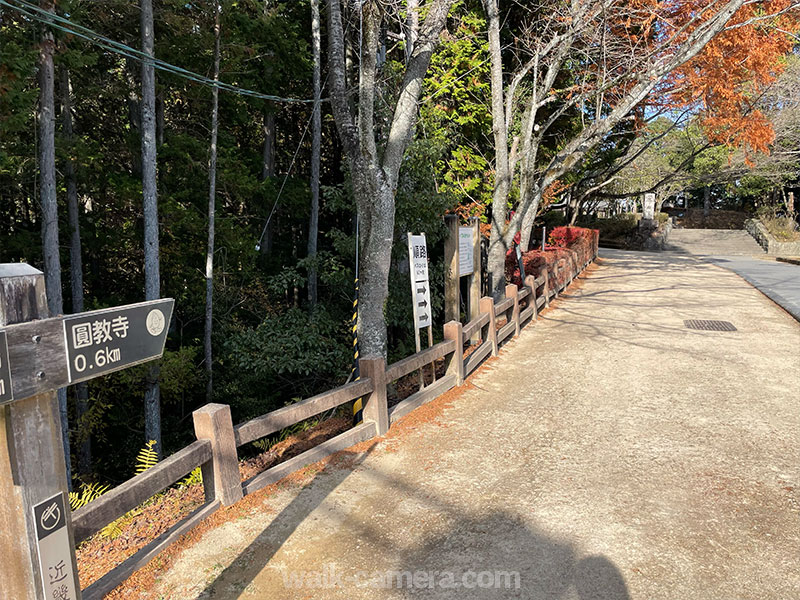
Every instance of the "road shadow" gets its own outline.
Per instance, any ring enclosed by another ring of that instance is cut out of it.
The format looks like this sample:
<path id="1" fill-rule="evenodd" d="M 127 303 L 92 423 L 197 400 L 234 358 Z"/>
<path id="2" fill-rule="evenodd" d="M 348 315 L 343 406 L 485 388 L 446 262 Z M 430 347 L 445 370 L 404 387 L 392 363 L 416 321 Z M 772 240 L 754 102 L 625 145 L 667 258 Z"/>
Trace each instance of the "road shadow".
<path id="1" fill-rule="evenodd" d="M 366 483 L 363 489 L 389 489 L 394 505 L 382 507 L 383 517 L 377 522 L 362 512 L 342 507 L 335 501 L 326 502 L 324 516 L 310 516 L 352 472 L 351 468 L 330 468 L 316 475 L 237 558 L 208 585 L 198 598 L 237 598 L 264 572 L 277 552 L 306 518 L 336 519 L 337 548 L 352 546 L 354 552 L 327 555 L 319 547 L 320 540 L 294 541 L 293 554 L 314 548 L 316 559 L 293 564 L 298 571 L 273 570 L 270 597 L 293 598 L 321 598 L 428 597 L 447 599 L 523 598 L 541 600 L 628 600 L 630 596 L 622 573 L 606 556 L 584 555 L 575 543 L 548 534 L 529 519 L 523 519 L 506 509 L 487 513 L 465 511 L 455 500 L 372 466 L 358 474 Z M 420 507 L 414 519 L 396 513 L 398 506 L 406 500 Z M 447 527 L 431 526 L 410 535 L 409 528 L 418 529 L 422 520 L 433 523 L 446 521 Z M 321 586 L 319 581 L 334 572 L 339 576 L 334 587 Z M 354 466 L 363 462 L 367 455 L 354 457 Z M 250 596 L 258 597 L 258 587 L 249 589 Z M 330 535 L 332 531 L 329 523 L 321 535 Z M 464 490 L 453 489 L 453 494 L 461 494 Z"/>

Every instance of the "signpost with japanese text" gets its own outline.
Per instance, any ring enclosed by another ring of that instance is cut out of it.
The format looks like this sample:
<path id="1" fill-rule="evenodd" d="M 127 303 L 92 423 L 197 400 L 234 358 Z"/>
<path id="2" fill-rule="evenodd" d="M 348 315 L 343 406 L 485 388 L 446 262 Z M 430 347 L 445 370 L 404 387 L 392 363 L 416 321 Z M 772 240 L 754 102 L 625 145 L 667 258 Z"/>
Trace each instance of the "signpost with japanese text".
<path id="1" fill-rule="evenodd" d="M 162 356 L 175 300 L 167 299 L 70 315 L 49 318 L 43 274 L 25 263 L 0 264 L 0 499 L 0 547 L 3 551 L 0 569 L 0 598 L 80 600 L 81 594 L 77 573 L 70 507 L 67 502 L 67 479 L 56 389 L 157 358 Z"/>
<path id="2" fill-rule="evenodd" d="M 429 346 L 433 346 L 432 321 L 432 308 L 430 300 L 430 288 L 428 276 L 428 255 L 425 234 L 415 235 L 408 233 L 409 258 L 415 338 L 417 352 L 421 351 L 421 343 L 419 329 L 428 328 L 428 340 Z M 425 386 L 424 379 L 420 371 L 421 388 Z M 433 378 L 435 381 L 435 369 L 433 373 Z"/>

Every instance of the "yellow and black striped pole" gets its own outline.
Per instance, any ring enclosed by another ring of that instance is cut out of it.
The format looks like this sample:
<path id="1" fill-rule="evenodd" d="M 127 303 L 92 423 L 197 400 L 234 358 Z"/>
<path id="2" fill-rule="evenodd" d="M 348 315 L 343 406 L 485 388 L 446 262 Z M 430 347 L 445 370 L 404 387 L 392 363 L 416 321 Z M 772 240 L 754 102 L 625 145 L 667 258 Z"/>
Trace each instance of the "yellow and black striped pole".
<path id="1" fill-rule="evenodd" d="M 359 285 L 359 280 L 356 275 L 355 282 L 355 292 L 353 304 L 352 326 L 353 350 L 353 364 L 350 379 L 354 381 L 360 378 L 359 364 L 358 329 L 358 317 Z M 363 400 L 359 397 L 355 402 L 353 408 L 353 416 L 354 426 L 362 422 Z"/>
<path id="2" fill-rule="evenodd" d="M 353 364 L 350 379 L 354 381 L 360 379 L 359 358 L 358 331 L 358 313 L 359 291 L 359 247 L 360 243 L 359 218 L 356 214 L 355 266 L 353 312 L 351 324 L 353 344 Z M 359 398 L 354 402 L 353 409 L 353 422 L 354 426 L 360 424 L 363 420 L 363 398 Z"/>

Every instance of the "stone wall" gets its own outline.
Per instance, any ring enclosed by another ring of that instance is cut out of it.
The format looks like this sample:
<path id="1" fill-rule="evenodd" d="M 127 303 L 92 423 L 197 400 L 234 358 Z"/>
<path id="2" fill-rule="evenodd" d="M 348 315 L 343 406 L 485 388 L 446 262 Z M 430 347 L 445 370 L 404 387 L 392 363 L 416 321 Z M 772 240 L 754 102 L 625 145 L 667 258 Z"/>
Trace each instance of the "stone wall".
<path id="1" fill-rule="evenodd" d="M 745 229 L 764 249 L 768 255 L 777 256 L 800 256 L 800 242 L 783 242 L 776 240 L 759 220 L 755 219 L 748 219 L 745 223 Z"/>

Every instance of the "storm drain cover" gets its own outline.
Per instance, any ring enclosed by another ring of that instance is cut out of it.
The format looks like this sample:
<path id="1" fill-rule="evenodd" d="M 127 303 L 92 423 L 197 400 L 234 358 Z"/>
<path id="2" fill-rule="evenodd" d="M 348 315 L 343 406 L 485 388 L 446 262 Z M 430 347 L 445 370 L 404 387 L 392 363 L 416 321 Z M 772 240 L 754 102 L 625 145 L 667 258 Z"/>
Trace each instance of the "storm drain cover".
<path id="1" fill-rule="evenodd" d="M 696 330 L 719 331 L 737 331 L 737 329 L 731 322 L 715 320 L 684 320 L 685 327 Z"/>

